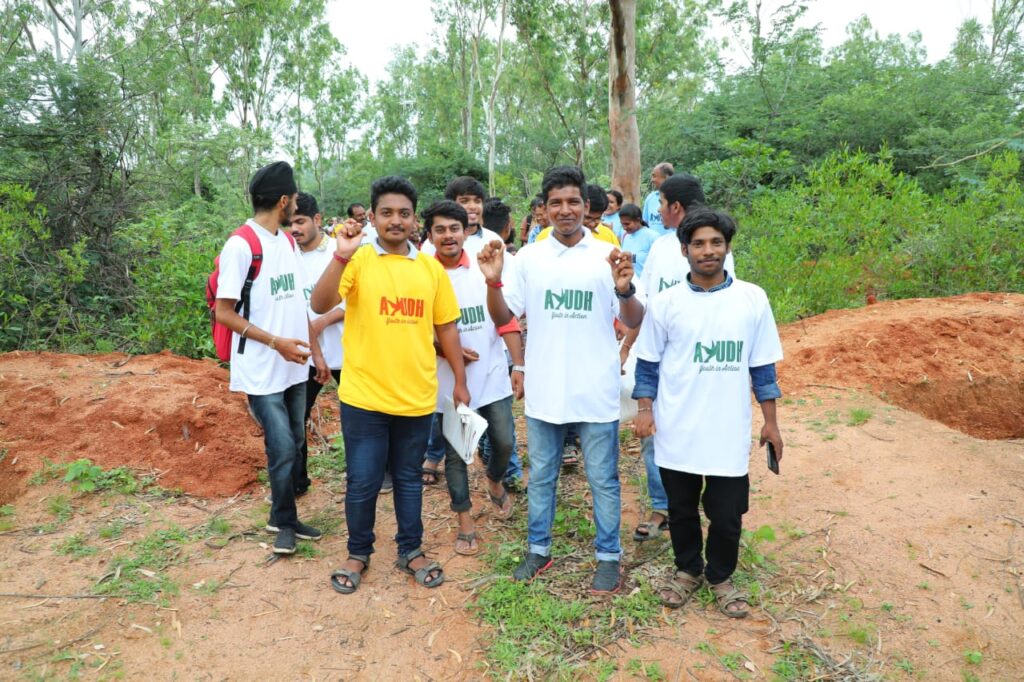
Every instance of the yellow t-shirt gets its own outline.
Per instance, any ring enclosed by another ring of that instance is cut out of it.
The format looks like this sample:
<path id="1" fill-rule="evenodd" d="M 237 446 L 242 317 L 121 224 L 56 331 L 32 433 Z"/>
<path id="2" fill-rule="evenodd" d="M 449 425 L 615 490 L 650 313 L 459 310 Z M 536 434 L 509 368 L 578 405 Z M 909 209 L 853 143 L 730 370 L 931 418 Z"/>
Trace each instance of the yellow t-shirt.
<path id="1" fill-rule="evenodd" d="M 620 243 L 613 230 L 608 226 L 600 222 L 596 229 L 590 232 L 597 239 L 611 244 L 617 247 L 621 247 Z M 549 226 L 543 229 L 537 236 L 536 241 L 541 241 L 549 237 L 553 228 Z M 584 229 L 588 229 L 584 225 Z"/>
<path id="2" fill-rule="evenodd" d="M 358 249 L 344 270 L 339 286 L 339 294 L 346 302 L 346 323 L 342 341 L 345 359 L 339 387 L 339 400 L 358 408 L 399 416 L 422 416 L 435 412 L 438 388 L 436 355 L 433 346 L 434 326 L 456 321 L 461 314 L 451 282 L 440 263 L 411 247 L 407 256 L 388 254 L 375 242 Z"/>

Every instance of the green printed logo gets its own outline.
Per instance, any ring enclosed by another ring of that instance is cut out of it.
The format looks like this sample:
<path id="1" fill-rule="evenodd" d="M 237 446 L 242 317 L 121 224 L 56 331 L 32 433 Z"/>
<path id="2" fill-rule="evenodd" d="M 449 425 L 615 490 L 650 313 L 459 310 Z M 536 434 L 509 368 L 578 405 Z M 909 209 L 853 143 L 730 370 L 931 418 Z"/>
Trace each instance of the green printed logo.
<path id="1" fill-rule="evenodd" d="M 692 358 L 694 363 L 700 366 L 699 373 L 729 371 L 739 371 L 743 356 L 743 340 L 716 340 L 707 345 L 696 342 Z"/>
<path id="2" fill-rule="evenodd" d="M 280 292 L 286 292 L 295 290 L 295 279 L 293 273 L 286 273 L 274 278 L 270 279 L 271 295 L 275 296 Z"/>
<path id="3" fill-rule="evenodd" d="M 659 276 L 659 281 L 658 292 L 659 292 L 677 285 L 681 281 L 678 279 L 674 279 L 670 281 L 667 281 Z"/>
<path id="4" fill-rule="evenodd" d="M 310 300 L 313 289 L 313 287 L 306 287 L 303 291 L 304 296 L 307 302 Z"/>
<path id="5" fill-rule="evenodd" d="M 468 326 L 483 323 L 485 319 L 484 309 L 483 305 L 479 305 L 461 309 L 461 315 L 459 323 L 460 326 Z"/>
<path id="6" fill-rule="evenodd" d="M 563 289 L 560 293 L 556 293 L 551 290 L 545 291 L 545 302 L 544 306 L 545 310 L 555 310 L 578 311 L 591 312 L 593 304 L 593 292 L 589 291 L 568 289 Z"/>

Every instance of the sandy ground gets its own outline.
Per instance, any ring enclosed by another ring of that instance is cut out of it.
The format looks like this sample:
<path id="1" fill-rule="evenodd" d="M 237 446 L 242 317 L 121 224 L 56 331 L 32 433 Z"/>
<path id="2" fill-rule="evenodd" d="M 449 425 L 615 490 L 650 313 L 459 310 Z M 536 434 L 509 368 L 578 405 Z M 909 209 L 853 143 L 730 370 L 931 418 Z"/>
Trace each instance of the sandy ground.
<path id="1" fill-rule="evenodd" d="M 0 504 L 8 503 L 10 529 L 0 534 L 0 679 L 148 679 L 219 680 L 479 679 L 489 677 L 487 649 L 500 634 L 479 621 L 472 607 L 487 561 L 453 554 L 455 527 L 443 485 L 425 490 L 425 549 L 444 564 L 449 581 L 436 591 L 420 588 L 394 569 L 393 517 L 388 496 L 379 501 L 378 551 L 358 593 L 345 597 L 330 590 L 326 577 L 345 557 L 341 483 L 319 484 L 300 503 L 300 512 L 331 527 L 314 556 L 268 562 L 271 537 L 258 531 L 267 510 L 257 478 L 262 455 L 243 402 L 226 395 L 225 374 L 214 366 L 166 355 L 135 358 L 63 356 L 17 353 L 0 358 Z M 784 328 L 783 399 L 779 413 L 787 448 L 780 477 L 766 471 L 761 450 L 752 453 L 750 530 L 769 525 L 775 538 L 757 546 L 770 562 L 761 576 L 767 599 L 746 621 L 735 621 L 695 602 L 681 611 L 664 610 L 653 625 L 587 653 L 580 664 L 611 662 L 612 679 L 891 679 L 1024 679 L 1024 549 L 1024 433 L 1012 429 L 1020 404 L 1001 407 L 1009 433 L 986 441 L 924 416 L 947 395 L 940 417 L 954 427 L 977 421 L 989 437 L 1002 418 L 969 412 L 1024 388 L 1024 297 L 979 295 L 939 301 L 903 302 L 829 314 Z M 181 592 L 147 604 L 91 597 L 115 556 L 149 533 L 171 524 L 200 533 L 215 518 L 226 521 L 230 540 L 197 538 L 183 545 L 166 571 Z M 73 494 L 64 481 L 29 482 L 45 458 L 64 462 L 86 456 L 106 467 L 128 464 L 187 494 Z M 639 547 L 630 537 L 643 508 L 637 442 L 627 437 L 623 450 L 625 564 L 631 567 L 625 590 L 663 573 L 669 561 L 663 539 Z M 517 536 L 526 514 L 522 500 L 512 521 L 492 519 L 477 475 L 474 497 L 484 545 Z M 99 552 L 76 558 L 57 551 L 78 535 Z M 569 473 L 562 487 L 563 497 L 586 489 L 580 473 Z M 55 524 L 54 505 L 66 499 L 74 509 L 65 523 Z M 324 396 L 321 433 L 331 434 L 330 399 Z M 927 382 L 912 382 L 924 362 L 934 362 Z M 98 531 L 117 521 L 122 535 L 103 539 Z M 799 662 L 813 656 L 818 673 L 801 672 Z M 576 676 L 589 679 L 599 667 L 583 665 Z M 532 671 L 526 667 L 500 677 L 527 678 Z M 955 332 L 943 342 L 933 340 L 939 328 Z"/>

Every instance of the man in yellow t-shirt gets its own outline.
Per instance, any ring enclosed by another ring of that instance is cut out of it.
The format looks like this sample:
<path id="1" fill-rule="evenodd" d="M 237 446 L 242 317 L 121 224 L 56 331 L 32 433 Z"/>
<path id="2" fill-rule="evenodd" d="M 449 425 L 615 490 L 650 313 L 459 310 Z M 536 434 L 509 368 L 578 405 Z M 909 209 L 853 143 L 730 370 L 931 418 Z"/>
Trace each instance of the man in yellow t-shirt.
<path id="1" fill-rule="evenodd" d="M 609 243 L 616 247 L 621 247 L 620 242 L 611 227 L 601 222 L 604 213 L 608 205 L 607 193 L 599 186 L 594 184 L 588 184 L 586 190 L 587 206 L 582 225 L 590 230 L 596 239 Z M 536 241 L 541 241 L 548 238 L 552 231 L 552 227 L 546 227 L 537 236 Z"/>
<path id="2" fill-rule="evenodd" d="M 334 257 L 317 284 L 309 302 L 314 311 L 331 310 L 344 298 L 346 305 L 346 331 L 343 336 L 345 362 L 339 388 L 342 430 L 346 453 L 347 483 L 345 504 L 349 556 L 343 567 L 332 572 L 331 583 L 336 591 L 346 594 L 356 591 L 373 551 L 376 502 L 387 466 L 393 478 L 399 566 L 425 587 L 437 587 L 445 579 L 440 565 L 427 559 L 420 548 L 423 534 L 421 465 L 437 401 L 437 368 L 433 341 L 435 335 L 455 374 L 454 403 L 470 404 L 456 321 L 461 313 L 449 278 L 438 261 L 419 252 L 408 239 L 416 227 L 416 190 L 406 179 L 390 175 L 372 183 L 370 217 L 378 236 L 362 248 L 363 227 L 352 218 L 339 229 Z"/>

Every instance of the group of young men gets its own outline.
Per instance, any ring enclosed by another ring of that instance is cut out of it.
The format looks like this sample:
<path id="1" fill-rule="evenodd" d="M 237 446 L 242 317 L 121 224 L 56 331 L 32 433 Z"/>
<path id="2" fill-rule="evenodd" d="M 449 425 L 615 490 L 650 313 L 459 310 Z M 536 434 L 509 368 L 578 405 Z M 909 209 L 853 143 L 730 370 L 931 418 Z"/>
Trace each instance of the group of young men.
<path id="1" fill-rule="evenodd" d="M 366 222 L 353 215 L 327 236 L 314 197 L 298 192 L 291 168 L 282 161 L 258 170 L 249 186 L 255 215 L 249 222 L 264 248 L 261 274 L 251 284 L 249 308 L 241 315 L 237 305 L 252 260 L 248 244 L 233 235 L 221 251 L 217 320 L 232 330 L 231 389 L 245 393 L 264 430 L 272 500 L 267 530 L 276 533 L 274 552 L 294 553 L 296 538 L 319 539 L 321 532 L 299 521 L 295 498 L 307 491 L 305 419 L 323 384 L 333 374 L 339 386 L 341 425 L 346 454 L 348 558 L 329 578 L 335 591 L 355 593 L 374 553 L 377 499 L 388 471 L 393 482 L 398 567 L 427 588 L 443 584 L 444 570 L 422 552 L 422 493 L 442 456 L 451 506 L 458 519 L 455 552 L 475 555 L 481 548 L 472 516 L 467 465 L 441 435 L 446 402 L 475 409 L 488 423 L 481 450 L 486 466 L 485 488 L 497 518 L 508 519 L 514 509 L 504 483 L 517 472 L 513 401 L 524 397 L 529 464 L 527 553 L 511 577 L 530 582 L 551 565 L 557 486 L 570 429 L 578 439 L 593 503 L 595 566 L 590 588 L 597 594 L 615 593 L 623 585 L 619 437 L 621 374 L 626 357 L 635 351 L 636 432 L 641 437 L 652 513 L 633 531 L 636 541 L 670 530 L 676 570 L 659 591 L 664 604 L 679 607 L 707 580 L 723 613 L 736 618 L 748 614 L 748 599 L 730 580 L 737 562 L 742 515 L 747 511 L 752 389 L 765 417 L 760 443 L 770 442 L 781 459 L 783 445 L 775 413 L 775 364 L 783 354 L 764 290 L 734 277 L 730 245 L 736 228 L 729 215 L 706 208 L 698 180 L 660 165 L 655 169 L 660 237 L 647 240 L 643 262 L 627 249 L 647 217 L 623 206 L 621 195 L 587 183 L 579 167 L 549 168 L 531 212 L 538 229 L 516 253 L 506 245 L 512 226 L 507 205 L 486 197 L 480 182 L 458 177 L 446 187 L 446 198 L 422 211 L 423 241 L 416 241 L 418 192 L 406 179 L 392 175 L 373 182 Z M 698 511 L 700 501 L 710 522 L 705 550 Z M 621 237 L 601 218 L 617 212 Z M 525 345 L 520 320 L 530 327 Z"/>

